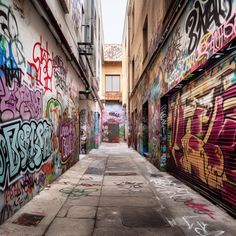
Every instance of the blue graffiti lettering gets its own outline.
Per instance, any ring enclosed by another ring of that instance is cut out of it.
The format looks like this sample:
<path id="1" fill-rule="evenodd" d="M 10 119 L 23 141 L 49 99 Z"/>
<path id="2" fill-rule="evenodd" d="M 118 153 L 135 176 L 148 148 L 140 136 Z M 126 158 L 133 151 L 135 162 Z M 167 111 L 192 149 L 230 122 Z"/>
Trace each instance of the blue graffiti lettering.
<path id="1" fill-rule="evenodd" d="M 2 125 L 0 129 L 0 190 L 4 190 L 7 185 L 10 185 L 18 179 L 21 175 L 27 171 L 32 173 L 40 169 L 41 165 L 46 162 L 52 153 L 52 146 L 51 142 L 53 126 L 45 120 L 26 122 L 22 123 L 20 119 L 12 122 Z"/>

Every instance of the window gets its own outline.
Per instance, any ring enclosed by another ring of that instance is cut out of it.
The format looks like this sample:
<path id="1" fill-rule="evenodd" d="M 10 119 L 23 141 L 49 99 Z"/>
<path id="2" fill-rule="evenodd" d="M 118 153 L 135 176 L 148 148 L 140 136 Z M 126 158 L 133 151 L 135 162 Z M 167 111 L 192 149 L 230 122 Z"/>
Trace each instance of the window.
<path id="1" fill-rule="evenodd" d="M 120 75 L 107 75 L 105 76 L 106 80 L 106 91 L 109 92 L 116 91 L 120 91 Z"/>
<path id="2" fill-rule="evenodd" d="M 143 59 L 145 59 L 147 54 L 148 46 L 148 17 L 147 15 L 143 26 Z"/>

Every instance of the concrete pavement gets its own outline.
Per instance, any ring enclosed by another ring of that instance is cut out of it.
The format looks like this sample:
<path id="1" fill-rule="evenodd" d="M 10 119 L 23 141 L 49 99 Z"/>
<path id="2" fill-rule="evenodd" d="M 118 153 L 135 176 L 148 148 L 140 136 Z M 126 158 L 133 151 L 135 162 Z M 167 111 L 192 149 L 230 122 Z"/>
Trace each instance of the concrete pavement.
<path id="1" fill-rule="evenodd" d="M 184 235 L 217 236 L 221 235 L 230 236 L 236 236 L 235 220 L 221 209 L 217 207 L 194 191 L 175 178 L 166 173 L 159 171 L 136 152 L 127 148 L 127 144 L 102 144 L 98 150 L 94 150 L 66 172 L 52 184 L 46 188 L 0 227 L 0 235 L 21 236 L 27 235 L 34 236 L 38 235 L 53 236 L 102 236 L 106 235 L 113 236 L 150 235 L 180 236 Z"/>

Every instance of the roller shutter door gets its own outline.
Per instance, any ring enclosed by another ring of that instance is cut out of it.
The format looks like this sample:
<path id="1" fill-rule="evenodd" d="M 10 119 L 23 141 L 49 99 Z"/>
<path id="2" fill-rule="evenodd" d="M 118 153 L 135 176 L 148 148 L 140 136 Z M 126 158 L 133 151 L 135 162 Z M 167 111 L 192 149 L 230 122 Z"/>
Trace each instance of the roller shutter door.
<path id="1" fill-rule="evenodd" d="M 235 66 L 236 56 L 234 54 L 218 64 L 200 78 L 187 84 L 179 91 L 169 98 L 168 103 L 168 128 L 169 138 L 168 143 L 169 149 L 168 170 L 189 183 L 193 186 L 197 186 L 199 190 L 206 194 L 211 198 L 226 207 L 231 211 L 236 212 L 236 73 Z"/>

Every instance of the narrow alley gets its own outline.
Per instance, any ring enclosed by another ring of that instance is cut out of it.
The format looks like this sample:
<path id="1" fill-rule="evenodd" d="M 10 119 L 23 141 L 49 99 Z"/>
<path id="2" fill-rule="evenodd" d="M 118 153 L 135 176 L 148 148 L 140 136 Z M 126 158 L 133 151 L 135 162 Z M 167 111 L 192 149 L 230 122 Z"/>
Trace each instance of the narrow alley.
<path id="1" fill-rule="evenodd" d="M 219 208 L 208 201 L 175 178 L 166 173 L 158 171 L 153 165 L 148 162 L 135 151 L 127 148 L 125 143 L 119 144 L 102 144 L 98 150 L 94 150 L 55 181 L 49 185 L 12 217 L 0 226 L 0 235 L 19 236 L 37 236 L 41 235 L 50 236 L 87 236 L 91 235 L 98 236 L 126 236 L 137 235 L 159 236 L 210 235 L 218 236 L 223 235 L 232 236 L 236 235 L 235 225 L 236 221 Z"/>
<path id="2" fill-rule="evenodd" d="M 207 236 L 236 236 L 236 208 L 236 0 L 0 0 L 0 236 L 120 236 L 124 235 Z"/>

